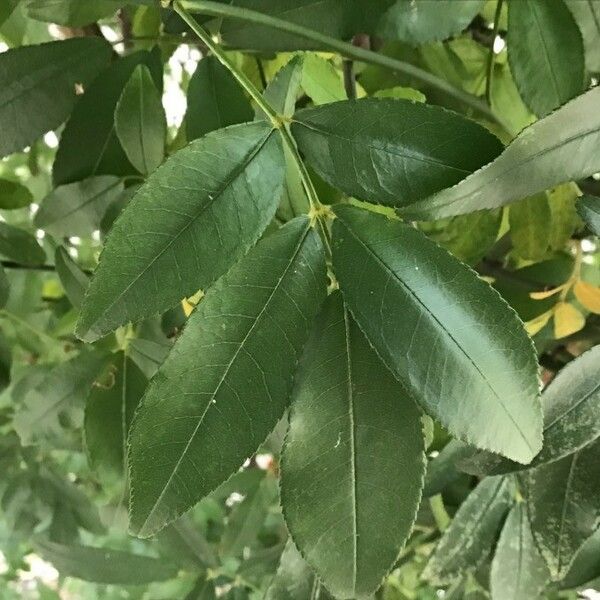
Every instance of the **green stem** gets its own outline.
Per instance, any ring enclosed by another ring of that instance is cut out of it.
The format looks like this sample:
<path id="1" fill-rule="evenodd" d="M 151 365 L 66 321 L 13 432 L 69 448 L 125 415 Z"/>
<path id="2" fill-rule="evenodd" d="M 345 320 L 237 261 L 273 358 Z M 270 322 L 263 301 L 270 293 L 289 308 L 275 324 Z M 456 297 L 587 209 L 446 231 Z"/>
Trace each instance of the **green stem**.
<path id="1" fill-rule="evenodd" d="M 219 45 L 214 42 L 210 36 L 196 21 L 193 16 L 188 13 L 184 2 L 176 0 L 173 5 L 175 10 L 206 45 L 214 55 L 233 75 L 270 120 L 281 136 L 282 142 L 288 149 L 297 166 L 302 183 L 311 207 L 311 217 L 318 225 L 322 234 L 324 243 L 331 254 L 331 249 L 328 230 L 325 222 L 329 210 L 320 203 L 317 193 L 304 162 L 298 151 L 296 143 L 290 132 L 284 117 L 278 114 L 249 79 L 230 61 Z"/>
<path id="2" fill-rule="evenodd" d="M 487 102 L 491 109 L 491 95 L 493 78 L 494 64 L 494 59 L 495 55 L 494 48 L 495 41 L 498 34 L 501 14 L 503 4 L 503 0 L 497 0 L 496 8 L 493 25 L 492 38 L 492 42 L 489 51 L 487 65 L 487 71 L 485 95 Z"/>
<path id="3" fill-rule="evenodd" d="M 217 43 L 215 43 L 209 33 L 203 27 L 202 28 L 187 10 L 184 3 L 176 0 L 173 5 L 174 9 L 178 14 L 201 40 L 218 60 L 225 66 L 254 101 L 270 120 L 275 128 L 281 128 L 281 120 L 279 116 L 275 111 L 265 100 L 260 92 L 243 72 L 239 70 L 221 49 Z"/>
<path id="4" fill-rule="evenodd" d="M 347 58 L 387 68 L 410 76 L 424 84 L 429 85 L 443 92 L 505 127 L 504 122 L 490 110 L 486 103 L 428 72 L 413 65 L 330 37 L 300 25 L 248 9 L 227 4 L 205 0 L 176 0 L 175 5 L 182 9 L 210 16 L 232 18 L 280 30 L 314 42 L 320 47 L 324 47 L 339 53 Z"/>

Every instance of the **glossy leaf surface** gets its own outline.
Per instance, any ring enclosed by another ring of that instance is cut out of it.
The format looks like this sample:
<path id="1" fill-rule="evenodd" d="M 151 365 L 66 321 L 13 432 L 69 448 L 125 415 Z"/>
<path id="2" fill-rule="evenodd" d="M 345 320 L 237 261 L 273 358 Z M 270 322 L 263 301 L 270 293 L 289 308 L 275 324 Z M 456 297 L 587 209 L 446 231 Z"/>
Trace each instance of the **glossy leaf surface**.
<path id="1" fill-rule="evenodd" d="M 424 410 L 443 424 L 454 436 L 478 447 L 494 451 L 523 463 L 529 463 L 541 448 L 542 417 L 537 388 L 537 363 L 532 345 L 514 311 L 485 283 L 468 268 L 409 225 L 353 207 L 338 206 L 334 226 L 333 264 L 348 306 L 370 342 L 396 377 L 409 388 Z"/>
<path id="2" fill-rule="evenodd" d="M 273 217 L 281 191 L 284 169 L 281 143 L 266 123 L 258 122 L 233 127 L 213 133 L 194 142 L 176 154 L 151 176 L 130 202 L 113 227 L 85 300 L 77 331 L 86 340 L 96 339 L 120 325 L 170 308 L 183 298 L 193 295 L 199 288 L 206 288 L 253 245 Z"/>
<path id="3" fill-rule="evenodd" d="M 315 171 L 329 183 L 346 193 L 359 199 L 390 206 L 404 206 L 457 183 L 497 156 L 503 150 L 500 142 L 480 125 L 448 110 L 407 100 L 381 99 L 368 98 L 354 101 L 343 101 L 298 111 L 294 117 L 292 131 L 302 152 Z"/>
<path id="4" fill-rule="evenodd" d="M 187 510 L 231 475 L 257 448 L 281 417 L 287 405 L 296 363 L 325 291 L 325 265 L 320 242 L 305 218 L 298 218 L 265 239 L 211 288 L 191 317 L 182 335 L 152 381 L 132 426 L 129 459 L 132 486 L 130 515 L 132 531 L 143 537 L 149 536 Z"/>
<path id="5" fill-rule="evenodd" d="M 427 199 L 401 209 L 403 216 L 412 219 L 423 219 L 440 218 L 467 213 L 486 208 L 496 208 L 567 181 L 577 180 L 588 176 L 600 170 L 600 160 L 595 149 L 600 141 L 600 117 L 596 109 L 600 100 L 600 88 L 596 87 L 572 100 L 546 117 L 523 130 L 499 157 L 452 188 L 442 191 Z"/>
<path id="6" fill-rule="evenodd" d="M 419 412 L 413 402 L 374 352 L 344 305 L 341 295 L 338 291 L 328 299 L 307 348 L 296 383 L 289 428 L 282 456 L 282 474 L 281 487 L 283 511 L 292 537 L 302 554 L 319 575 L 325 587 L 337 597 L 366 598 L 374 592 L 394 563 L 411 530 L 420 500 L 425 464 L 423 437 Z"/>

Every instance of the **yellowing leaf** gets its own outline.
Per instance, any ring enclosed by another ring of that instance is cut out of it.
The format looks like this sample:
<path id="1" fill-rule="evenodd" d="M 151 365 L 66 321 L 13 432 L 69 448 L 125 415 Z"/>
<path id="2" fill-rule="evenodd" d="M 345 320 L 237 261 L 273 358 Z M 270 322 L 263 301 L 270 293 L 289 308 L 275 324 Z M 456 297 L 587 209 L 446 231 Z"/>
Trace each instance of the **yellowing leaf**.
<path id="1" fill-rule="evenodd" d="M 538 300 L 542 300 L 550 297 L 558 293 L 564 289 L 565 285 L 558 286 L 559 287 L 544 291 L 540 292 L 531 292 L 529 295 L 531 299 Z"/>
<path id="2" fill-rule="evenodd" d="M 574 292 L 577 299 L 581 304 L 583 306 L 590 311 L 596 314 L 600 314 L 600 287 L 598 287 L 583 281 L 578 281 L 574 287 Z"/>
<path id="3" fill-rule="evenodd" d="M 532 336 L 538 333 L 548 322 L 552 315 L 554 311 L 550 310 L 525 323 L 525 327 L 528 334 Z"/>
<path id="4" fill-rule="evenodd" d="M 558 339 L 572 334 L 582 329 L 585 324 L 585 318 L 582 313 L 569 303 L 561 302 L 557 306 L 554 312 L 554 324 L 555 338 Z"/>

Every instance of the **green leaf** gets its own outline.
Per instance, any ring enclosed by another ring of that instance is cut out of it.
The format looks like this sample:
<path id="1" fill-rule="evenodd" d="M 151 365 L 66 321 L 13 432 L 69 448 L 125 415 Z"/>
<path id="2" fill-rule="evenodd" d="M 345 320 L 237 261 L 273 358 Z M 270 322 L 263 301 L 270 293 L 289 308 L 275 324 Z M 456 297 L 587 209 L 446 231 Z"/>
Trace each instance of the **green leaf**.
<path id="1" fill-rule="evenodd" d="M 2 332 L 0 330 L 0 391 L 2 391 L 10 384 L 11 380 L 12 354 L 12 349 L 11 345 Z M 0 293 L 3 293 L 1 281 L 2 277 L 0 274 Z M 0 306 L 2 306 L 1 301 Z"/>
<path id="2" fill-rule="evenodd" d="M 329 594 L 322 588 L 313 571 L 302 557 L 293 542 L 289 539 L 281 556 L 279 567 L 266 593 L 265 600 L 315 600 L 329 600 Z"/>
<path id="3" fill-rule="evenodd" d="M 528 467 L 533 467 L 561 459 L 583 448 L 600 437 L 600 386 L 599 382 L 600 368 L 600 346 L 596 346 L 571 362 L 559 372 L 555 378 L 542 393 L 542 404 L 544 415 L 543 448 Z M 469 462 L 466 471 L 480 474 L 500 474 L 523 470 L 522 465 L 488 453 L 476 453 Z"/>
<path id="4" fill-rule="evenodd" d="M 577 186 L 573 183 L 570 183 L 558 186 L 547 193 L 551 213 L 550 232 L 550 248 L 555 251 L 559 251 L 563 250 L 565 245 L 572 236 L 576 230 L 580 229 L 582 225 L 576 209 L 576 202 L 579 192 Z"/>
<path id="5" fill-rule="evenodd" d="M 414 45 L 436 40 L 443 40 L 464 30 L 483 7 L 484 0 L 397 0 L 393 6 L 384 15 L 378 29 L 378 34 L 389 39 L 396 39 Z"/>
<path id="6" fill-rule="evenodd" d="M 280 114 L 291 119 L 294 113 L 296 101 L 300 91 L 303 71 L 304 55 L 296 55 L 283 67 L 277 73 L 265 90 L 264 95 L 267 102 Z M 286 163 L 286 170 L 284 188 L 277 215 L 284 222 L 302 214 L 308 213 L 310 208 L 308 199 L 300 177 L 297 165 L 287 146 L 284 146 L 284 151 Z M 258 107 L 256 113 L 256 118 L 265 120 L 266 116 Z"/>
<path id="7" fill-rule="evenodd" d="M 516 314 L 489 285 L 478 278 L 476 274 L 414 228 L 399 221 L 352 207 L 339 205 L 334 209 L 338 218 L 334 222 L 333 262 L 336 275 L 351 311 L 373 346 L 396 377 L 406 386 L 425 411 L 447 428 L 454 436 L 480 448 L 491 450 L 523 463 L 529 463 L 541 448 L 542 416 L 538 393 L 537 362 L 533 346 Z"/>
<path id="8" fill-rule="evenodd" d="M 187 510 L 231 475 L 257 448 L 281 417 L 286 407 L 296 363 L 316 312 L 325 294 L 325 263 L 318 235 L 309 227 L 307 218 L 297 218 L 264 240 L 215 284 L 195 310 L 169 356 L 152 381 L 133 422 L 130 438 L 131 503 L 130 508 L 131 530 L 141 537 L 148 537 Z"/>
<path id="9" fill-rule="evenodd" d="M 585 62 L 588 70 L 596 73 L 600 71 L 600 4 L 591 0 L 584 1 L 578 0 L 565 0 L 566 5 L 573 15 L 580 29 L 585 50 Z"/>
<path id="10" fill-rule="evenodd" d="M 588 195 L 585 195 L 577 200 L 577 210 L 582 219 L 584 220 L 592 232 L 599 236 L 600 236 L 600 198 Z"/>
<path id="11" fill-rule="evenodd" d="M 292 131 L 302 152 L 315 171 L 329 183 L 346 193 L 359 199 L 389 206 L 403 206 L 456 183 L 498 155 L 502 148 L 500 142 L 480 125 L 457 114 L 435 106 L 401 100 L 366 98 L 361 100 L 340 102 L 302 110 L 295 114 Z"/>
<path id="12" fill-rule="evenodd" d="M 0 222 L 0 254 L 20 264 L 31 266 L 37 266 L 44 263 L 46 255 L 34 236 L 27 232 L 19 228 L 9 225 L 4 222 Z"/>
<path id="13" fill-rule="evenodd" d="M 378 90 L 373 95 L 378 98 L 389 98 L 410 100 L 418 102 L 425 102 L 426 98 L 424 94 L 418 90 L 409 87 L 395 86 L 395 87 Z"/>
<path id="14" fill-rule="evenodd" d="M 184 600 L 216 600 L 216 594 L 213 580 L 207 579 L 201 575 L 196 582 L 195 586 L 185 598 Z"/>
<path id="15" fill-rule="evenodd" d="M 395 0 L 378 0 L 366 3 L 362 0 L 237 0 L 234 4 L 279 18 L 289 22 L 299 24 L 326 35 L 340 39 L 350 39 L 354 34 L 374 32 L 381 16 Z M 273 28 L 257 25 L 234 19 L 224 19 L 221 29 L 224 41 L 229 45 L 241 48 L 250 48 L 254 50 L 271 51 L 314 49 L 319 46 L 313 42 Z"/>
<path id="16" fill-rule="evenodd" d="M 3 267 L 0 265 L 0 308 L 6 306 L 10 293 L 10 283 Z"/>
<path id="17" fill-rule="evenodd" d="M 34 548 L 44 559 L 52 563 L 62 576 L 74 577 L 88 581 L 106 584 L 135 585 L 141 585 L 156 581 L 163 581 L 177 576 L 177 567 L 161 559 L 111 549 L 77 545 L 64 545 L 39 537 L 34 540 Z"/>
<path id="18" fill-rule="evenodd" d="M 553 580 L 559 580 L 567 574 L 577 552 L 596 529 L 600 516 L 600 493 L 597 474 L 600 461 L 600 441 L 596 442 L 558 461 L 542 465 L 525 473 L 522 478 L 524 485 L 532 531 L 537 546 L 549 569 Z"/>
<path id="19" fill-rule="evenodd" d="M 548 252 L 550 244 L 550 229 L 548 225 L 552 217 L 549 202 L 546 193 L 539 193 L 512 204 L 509 209 L 510 234 L 515 251 L 521 258 L 537 262 L 542 261 Z"/>
<path id="20" fill-rule="evenodd" d="M 239 84 L 225 67 L 213 56 L 207 56 L 200 61 L 190 81 L 187 96 L 188 106 L 185 121 L 187 139 L 191 141 L 215 130 L 235 124 L 251 121 L 253 117 L 253 112 L 249 101 Z"/>
<path id="21" fill-rule="evenodd" d="M 271 507 L 278 499 L 277 479 L 271 474 L 267 473 L 257 481 L 257 485 L 247 493 L 242 501 L 236 505 L 228 517 L 226 526 L 221 539 L 221 555 L 229 557 L 237 557 L 242 558 L 249 549 L 254 550 L 258 545 L 257 540 Z"/>
<path id="22" fill-rule="evenodd" d="M 544 116 L 583 91 L 585 70 L 583 40 L 578 27 L 571 13 L 562 0 L 554 0 L 550 3 L 545 0 L 520 0 L 508 3 L 508 29 L 507 42 L 509 63 L 516 84 L 524 101 L 536 115 Z"/>
<path id="23" fill-rule="evenodd" d="M 124 189 L 122 178 L 111 176 L 98 176 L 74 183 L 60 186 L 44 198 L 34 220 L 36 226 L 41 229 L 58 238 L 73 236 L 88 236 L 99 229 L 103 217 L 108 207 L 119 198 Z"/>
<path id="24" fill-rule="evenodd" d="M 0 128 L 2 132 L 0 143 L 0 157 L 21 150 L 46 132 L 59 126 L 69 115 L 77 99 L 76 84 L 87 86 L 110 61 L 111 47 L 101 38 L 85 37 L 11 49 L 0 55 Z"/>
<path id="25" fill-rule="evenodd" d="M 17 182 L 0 178 L 0 209 L 9 210 L 22 208 L 28 206 L 33 201 L 33 197 L 28 188 Z"/>
<path id="26" fill-rule="evenodd" d="M 116 132 L 122 147 L 132 165 L 141 173 L 147 175 L 156 169 L 163 162 L 167 130 L 166 116 L 162 104 L 161 96 L 153 80 L 149 69 L 141 63 L 134 70 L 128 82 L 124 88 L 115 110 L 115 124 Z"/>
<path id="27" fill-rule="evenodd" d="M 457 469 L 457 463 L 464 457 L 470 457 L 473 453 L 473 448 L 457 440 L 450 440 L 437 456 L 430 461 L 427 467 L 424 487 L 423 492 L 423 497 L 429 497 L 434 496 L 440 493 L 448 486 L 465 474 Z"/>
<path id="28" fill-rule="evenodd" d="M 399 212 L 407 218 L 424 220 L 463 214 L 487 208 L 496 208 L 555 186 L 560 183 L 584 178 L 600 170 L 600 158 L 595 149 L 600 140 L 600 114 L 597 108 L 600 98 L 600 87 L 596 87 L 576 98 L 546 117 L 538 121 L 521 132 L 499 157 L 452 188 L 440 192 L 424 200 L 403 208 Z"/>
<path id="29" fill-rule="evenodd" d="M 172 307 L 180 300 L 208 287 L 254 244 L 273 217 L 281 191 L 284 172 L 283 156 L 280 139 L 265 122 L 255 122 L 213 132 L 189 145 L 171 158 L 147 180 L 123 211 L 112 229 L 82 308 L 77 334 L 87 341 L 96 339 L 128 321 L 136 321 Z"/>
<path id="30" fill-rule="evenodd" d="M 74 307 L 79 308 L 82 302 L 89 283 L 89 278 L 72 259 L 64 247 L 60 246 L 56 249 L 55 256 L 55 267 L 61 283 L 69 300 Z"/>
<path id="31" fill-rule="evenodd" d="M 525 503 L 519 502 L 511 510 L 503 527 L 492 563 L 490 582 L 492 600 L 537 600 L 542 597 L 545 588 L 549 581 L 549 573 L 546 565 L 535 546 L 529 522 Z"/>
<path id="32" fill-rule="evenodd" d="M 597 529 L 585 542 L 577 553 L 566 576 L 562 580 L 560 584 L 561 589 L 566 589 L 579 587 L 599 577 L 600 577 L 600 529 Z"/>
<path id="33" fill-rule="evenodd" d="M 421 576 L 433 585 L 449 584 L 467 571 L 475 571 L 488 554 L 496 538 L 502 522 L 512 502 L 513 487 L 507 478 L 500 477 L 484 478 L 461 505 L 450 525 L 445 531 Z"/>
<path id="34" fill-rule="evenodd" d="M 111 359 L 106 377 L 92 388 L 86 402 L 84 422 L 85 445 L 90 463 L 93 469 L 100 473 L 108 471 L 121 477 L 124 473 L 127 437 L 134 412 L 142 397 L 147 385 L 147 379 L 133 361 L 122 352 L 117 352 Z"/>
<path id="35" fill-rule="evenodd" d="M 137 65 L 144 64 L 150 69 L 157 89 L 162 90 L 162 65 L 159 49 L 157 49 L 151 53 L 142 51 L 123 57 L 112 63 L 110 67 L 101 73 L 78 102 L 62 134 L 53 169 L 53 177 L 55 185 L 62 185 L 82 180 L 97 175 L 112 175 L 121 176 L 137 173 L 128 160 L 120 144 L 116 133 L 114 119 L 115 109 L 123 90 Z"/>
<path id="36" fill-rule="evenodd" d="M 112 0 L 95 0 L 91 3 L 80 0 L 34 0 L 28 2 L 26 9 L 28 18 L 70 27 L 81 27 L 111 16 L 125 3 Z"/>
<path id="37" fill-rule="evenodd" d="M 412 528 L 421 497 L 425 465 L 424 446 L 420 413 L 410 398 L 379 359 L 348 312 L 339 293 L 334 293 L 327 301 L 306 349 L 295 389 L 289 425 L 281 460 L 281 502 L 287 525 L 295 544 L 334 596 L 346 598 L 363 598 L 375 591 L 394 564 Z"/>
<path id="38" fill-rule="evenodd" d="M 459 259 L 470 264 L 477 264 L 495 243 L 499 233 L 502 220 L 502 210 L 480 211 L 466 215 L 462 215 L 446 220 L 419 224 L 419 228 L 426 233 L 429 237 L 448 250 Z"/>
<path id="39" fill-rule="evenodd" d="M 346 99 L 346 94 L 343 81 L 339 73 L 335 68 L 332 63 L 315 53 L 308 53 L 304 56 L 302 73 L 301 86 L 308 97 L 317 105 L 324 104 Z"/>
<path id="40" fill-rule="evenodd" d="M 44 375 L 42 379 L 25 395 L 21 406 L 17 409 L 14 420 L 14 426 L 21 439 L 22 445 L 33 445 L 59 437 L 62 431 L 61 423 L 68 421 L 76 425 L 81 424 L 82 410 L 85 399 L 95 380 L 106 364 L 107 358 L 105 353 L 92 350 L 85 350 L 73 358 L 56 366 Z"/>
<path id="41" fill-rule="evenodd" d="M 286 117 L 291 118 L 295 111 L 295 106 L 300 90 L 303 74 L 304 55 L 300 54 L 295 56 L 284 66 L 280 69 L 264 91 L 264 98 L 278 113 Z M 257 111 L 257 116 L 263 118 L 265 117 L 262 111 Z"/>

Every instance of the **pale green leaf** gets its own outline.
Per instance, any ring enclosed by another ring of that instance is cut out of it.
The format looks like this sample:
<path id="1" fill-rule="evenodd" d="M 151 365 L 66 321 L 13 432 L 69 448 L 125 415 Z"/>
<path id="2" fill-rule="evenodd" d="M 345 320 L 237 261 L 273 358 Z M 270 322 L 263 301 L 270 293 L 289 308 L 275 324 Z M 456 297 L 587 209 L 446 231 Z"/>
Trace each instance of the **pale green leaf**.
<path id="1" fill-rule="evenodd" d="M 447 428 L 454 436 L 480 448 L 491 450 L 523 463 L 529 463 L 541 448 L 542 417 L 538 391 L 537 362 L 533 346 L 516 314 L 492 288 L 467 267 L 411 226 L 358 208 L 340 205 L 335 208 L 337 218 L 334 224 L 333 262 L 336 275 L 351 311 L 373 346 L 396 377 L 406 386 L 425 411 Z"/>
<path id="2" fill-rule="evenodd" d="M 559 580 L 566 575 L 578 551 L 596 529 L 600 518 L 600 494 L 597 474 L 600 461 L 600 442 L 596 442 L 560 460 L 542 465 L 525 473 L 522 478 L 526 495 L 531 526 L 536 544 L 549 569 L 553 580 Z"/>
<path id="3" fill-rule="evenodd" d="M 511 510 L 503 527 L 496 549 L 491 568 L 490 584 L 492 600 L 537 600 L 541 598 L 545 588 L 549 582 L 550 575 L 546 565 L 536 548 L 527 516 L 527 509 L 525 503 L 519 502 Z"/>
<path id="4" fill-rule="evenodd" d="M 548 252 L 550 244 L 550 229 L 549 225 L 552 217 L 549 202 L 546 193 L 540 193 L 510 205 L 509 212 L 510 234 L 515 251 L 521 258 L 537 262 L 542 260 Z"/>
<path id="5" fill-rule="evenodd" d="M 281 556 L 279 567 L 266 593 L 265 600 L 329 600 L 330 596 L 321 586 L 314 573 L 296 548 L 293 542 L 289 540 Z"/>
<path id="6" fill-rule="evenodd" d="M 354 101 L 344 101 L 302 110 L 295 114 L 292 131 L 308 162 L 323 179 L 344 192 L 359 199 L 390 206 L 403 206 L 456 183 L 499 154 L 502 147 L 499 141 L 480 125 L 457 114 L 439 107 L 403 100 L 366 98 Z"/>
<path id="7" fill-rule="evenodd" d="M 52 563 L 62 576 L 74 577 L 88 581 L 106 584 L 135 585 L 147 584 L 154 581 L 163 581 L 177 576 L 177 568 L 163 559 L 159 559 L 112 549 L 77 545 L 65 545 L 37 537 L 34 542 L 34 548 L 44 559 Z"/>
<path id="8" fill-rule="evenodd" d="M 331 62 L 315 53 L 307 53 L 304 57 L 302 71 L 301 86 L 305 93 L 313 102 L 316 105 L 324 104 L 346 99 L 346 94 L 343 81 L 341 75 L 335 68 Z"/>
<path id="9" fill-rule="evenodd" d="M 117 135 L 124 151 L 132 165 L 141 173 L 147 175 L 156 169 L 163 162 L 167 130 L 166 116 L 162 104 L 161 96 L 153 81 L 150 71 L 145 65 L 140 64 L 134 70 L 128 82 L 125 86 L 115 109 L 115 126 Z"/>
<path id="10" fill-rule="evenodd" d="M 0 254 L 20 264 L 31 266 L 35 266 L 43 264 L 45 260 L 45 253 L 38 243 L 35 237 L 22 229 L 15 227 L 4 222 L 0 222 Z"/>
<path id="11" fill-rule="evenodd" d="M 280 69 L 264 91 L 265 100 L 280 114 L 291 119 L 295 111 L 295 104 L 300 91 L 303 74 L 303 67 L 304 55 L 300 54 L 295 56 L 284 66 Z M 257 116 L 265 118 L 264 112 L 257 110 Z"/>
<path id="12" fill-rule="evenodd" d="M 111 231 L 83 306 L 76 333 L 88 341 L 96 339 L 128 321 L 136 321 L 172 307 L 183 298 L 207 287 L 252 246 L 273 217 L 281 191 L 284 172 L 283 156 L 280 140 L 265 122 L 255 122 L 213 132 L 195 141 L 172 157 L 147 180 L 121 214 Z"/>
<path id="13" fill-rule="evenodd" d="M 445 531 L 423 573 L 423 577 L 434 585 L 442 585 L 450 583 L 466 572 L 475 570 L 487 556 L 496 538 L 502 522 L 512 502 L 513 487 L 508 480 L 502 477 L 492 477 L 481 481 L 461 505 L 450 525 Z"/>
<path id="14" fill-rule="evenodd" d="M 133 422 L 130 438 L 129 459 L 132 489 L 130 510 L 131 528 L 137 536 L 148 537 L 187 510 L 231 475 L 259 446 L 281 417 L 288 403 L 293 373 L 314 316 L 325 293 L 325 263 L 318 235 L 309 227 L 307 218 L 298 218 L 266 238 L 211 288 L 192 315 L 170 354 L 152 381 Z"/>
<path id="15" fill-rule="evenodd" d="M 81 425 L 84 401 L 95 380 L 107 363 L 107 355 L 101 351 L 87 350 L 67 361 L 59 364 L 45 374 L 35 386 L 27 391 L 22 403 L 15 413 L 14 426 L 21 439 L 22 445 L 32 445 L 55 439 L 61 435 L 62 428 L 61 423 L 69 422 L 73 425 Z"/>
<path id="16" fill-rule="evenodd" d="M 364 598 L 375 592 L 394 564 L 412 528 L 420 501 L 425 466 L 424 445 L 420 414 L 412 400 L 379 359 L 350 315 L 339 292 L 329 298 L 307 346 L 296 384 L 288 431 L 282 455 L 281 472 L 281 498 L 284 515 L 292 538 L 309 564 L 316 570 L 324 585 L 336 598 Z"/>
<path id="17" fill-rule="evenodd" d="M 59 186 L 44 198 L 34 220 L 36 226 L 41 229 L 56 237 L 87 236 L 99 229 L 103 217 L 107 209 L 114 201 L 118 199 L 124 188 L 121 178 L 111 176 L 99 176 L 70 184 Z"/>
<path id="18" fill-rule="evenodd" d="M 124 2 L 116 0 L 95 0 L 91 1 L 79 0 L 30 0 L 26 6 L 27 15 L 32 19 L 72 27 L 80 27 L 114 15 Z"/>
<path id="19" fill-rule="evenodd" d="M 408 218 L 425 220 L 463 214 L 486 208 L 496 208 L 568 181 L 582 179 L 600 170 L 600 156 L 597 151 L 597 146 L 600 141 L 600 113 L 597 109 L 600 99 L 600 87 L 596 87 L 571 101 L 551 114 L 523 130 L 501 155 L 490 163 L 451 188 L 440 192 L 424 200 L 402 208 L 400 212 Z"/>

